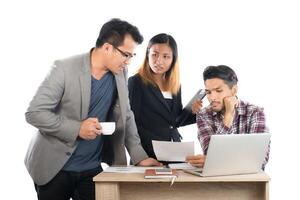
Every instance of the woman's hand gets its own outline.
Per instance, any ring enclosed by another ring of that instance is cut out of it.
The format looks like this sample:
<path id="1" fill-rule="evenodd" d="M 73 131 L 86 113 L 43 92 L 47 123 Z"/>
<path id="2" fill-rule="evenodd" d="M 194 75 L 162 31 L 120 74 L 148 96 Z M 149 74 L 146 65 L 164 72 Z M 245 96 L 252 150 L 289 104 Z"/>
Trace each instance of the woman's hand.
<path id="1" fill-rule="evenodd" d="M 202 102 L 199 98 L 198 100 L 194 101 L 192 105 L 192 113 L 195 114 L 200 111 L 200 110 L 202 107 Z"/>

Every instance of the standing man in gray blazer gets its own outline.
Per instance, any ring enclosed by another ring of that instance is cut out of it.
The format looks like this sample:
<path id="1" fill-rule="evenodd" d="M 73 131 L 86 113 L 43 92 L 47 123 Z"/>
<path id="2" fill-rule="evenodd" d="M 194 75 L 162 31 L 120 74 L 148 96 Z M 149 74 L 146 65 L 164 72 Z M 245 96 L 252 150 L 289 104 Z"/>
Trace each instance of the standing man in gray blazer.
<path id="1" fill-rule="evenodd" d="M 133 163 L 142 166 L 161 165 L 154 159 L 148 158 L 140 143 L 140 139 L 137 133 L 134 117 L 129 105 L 127 86 L 127 75 L 126 68 L 134 54 L 135 47 L 143 41 L 143 37 L 135 26 L 119 19 L 112 19 L 102 26 L 95 47 L 87 53 L 56 61 L 54 63 L 51 71 L 38 89 L 25 115 L 28 122 L 39 130 L 32 140 L 25 159 L 27 169 L 33 179 L 39 200 L 53 200 L 82 199 L 90 200 L 95 199 L 95 188 L 92 178 L 102 171 L 101 162 L 105 162 L 109 164 L 127 165 L 125 147 L 127 148 Z M 99 122 L 112 121 L 116 123 L 116 131 L 110 136 L 102 135 L 102 128 Z"/>

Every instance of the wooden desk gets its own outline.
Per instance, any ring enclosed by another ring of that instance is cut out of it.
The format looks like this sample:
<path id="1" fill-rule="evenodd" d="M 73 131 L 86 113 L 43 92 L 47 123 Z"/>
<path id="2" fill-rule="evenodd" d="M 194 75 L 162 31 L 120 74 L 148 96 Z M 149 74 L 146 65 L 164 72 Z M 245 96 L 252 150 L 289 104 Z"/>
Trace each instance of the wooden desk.
<path id="1" fill-rule="evenodd" d="M 179 171 L 179 175 L 172 186 L 170 186 L 171 179 L 144 179 L 144 174 L 101 173 L 94 177 L 94 179 L 96 190 L 96 200 L 157 200 L 161 199 L 168 200 L 199 200 L 204 199 L 208 200 L 212 199 L 223 200 L 256 200 L 260 199 L 269 200 L 269 176 L 264 173 L 244 175 L 227 176 L 217 177 L 209 177 L 205 178 L 196 176 Z"/>

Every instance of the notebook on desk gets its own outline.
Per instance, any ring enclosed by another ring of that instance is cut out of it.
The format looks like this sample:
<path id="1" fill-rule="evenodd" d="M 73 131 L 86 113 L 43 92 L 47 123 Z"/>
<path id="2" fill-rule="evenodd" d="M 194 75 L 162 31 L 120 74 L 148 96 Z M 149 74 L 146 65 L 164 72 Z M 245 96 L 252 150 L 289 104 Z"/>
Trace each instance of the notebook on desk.
<path id="1" fill-rule="evenodd" d="M 177 171 L 174 169 L 165 168 L 163 169 L 149 169 L 145 170 L 144 178 L 147 179 L 156 179 L 169 178 L 173 179 L 171 178 L 176 178 L 178 175 Z M 168 170 L 169 171 L 164 171 L 164 170 Z"/>
<path id="2" fill-rule="evenodd" d="M 267 133 L 258 133 L 254 134 L 242 134 L 220 135 L 212 135 L 210 141 L 205 162 L 203 168 L 193 169 L 183 169 L 185 172 L 204 177 L 209 176 L 217 176 L 228 175 L 243 174 L 256 173 L 260 172 L 267 152 L 268 146 L 270 140 L 271 134 Z"/>

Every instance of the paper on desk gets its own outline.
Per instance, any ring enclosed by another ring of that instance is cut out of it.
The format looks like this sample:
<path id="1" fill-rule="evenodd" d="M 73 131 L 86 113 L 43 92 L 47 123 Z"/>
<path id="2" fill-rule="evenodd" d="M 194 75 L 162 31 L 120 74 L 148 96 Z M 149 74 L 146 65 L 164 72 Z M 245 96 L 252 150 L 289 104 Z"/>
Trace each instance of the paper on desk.
<path id="1" fill-rule="evenodd" d="M 185 162 L 185 160 L 186 156 L 190 155 L 194 155 L 194 142 L 174 142 L 160 141 L 152 140 L 153 148 L 156 156 L 159 161 L 174 161 Z"/>
<path id="2" fill-rule="evenodd" d="M 104 172 L 122 173 L 144 173 L 146 169 L 160 169 L 164 167 L 144 167 L 129 165 L 131 166 L 111 166 L 105 169 Z"/>
<path id="3" fill-rule="evenodd" d="M 198 168 L 193 166 L 188 163 L 170 163 L 172 164 L 168 164 L 168 167 L 172 169 L 200 169 Z"/>

